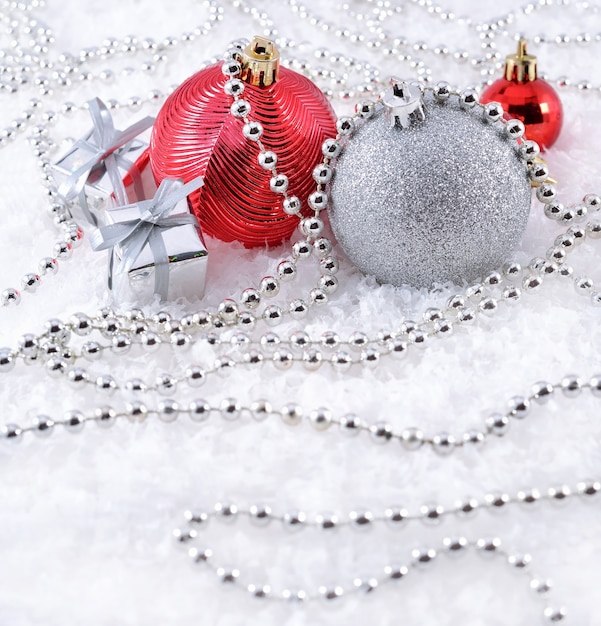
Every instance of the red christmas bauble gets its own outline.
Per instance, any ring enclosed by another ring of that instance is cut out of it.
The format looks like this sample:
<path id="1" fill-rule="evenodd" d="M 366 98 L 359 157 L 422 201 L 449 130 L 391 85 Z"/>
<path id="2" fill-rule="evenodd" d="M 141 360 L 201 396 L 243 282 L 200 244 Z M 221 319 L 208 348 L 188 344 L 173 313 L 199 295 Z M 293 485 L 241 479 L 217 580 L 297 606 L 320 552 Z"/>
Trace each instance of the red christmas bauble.
<path id="1" fill-rule="evenodd" d="M 542 149 L 551 147 L 558 137 L 562 126 L 563 116 L 562 104 L 555 90 L 543 79 L 538 78 L 533 81 L 523 82 L 512 81 L 505 78 L 500 78 L 487 88 L 479 100 L 484 103 L 493 101 L 498 102 L 503 106 L 506 118 L 518 118 L 526 125 L 526 138 L 537 142 Z"/>
<path id="2" fill-rule="evenodd" d="M 484 91 L 480 99 L 481 103 L 497 102 L 502 105 L 507 119 L 514 118 L 520 119 L 526 127 L 526 137 L 530 140 L 536 141 L 542 149 L 551 147 L 558 137 L 562 126 L 563 118 L 563 109 L 559 96 L 550 84 L 537 76 L 537 57 L 526 53 L 526 39 L 519 40 L 516 54 L 506 56 L 504 76 L 493 83 Z"/>
<path id="3" fill-rule="evenodd" d="M 272 173 L 258 165 L 259 148 L 256 143 L 245 138 L 242 132 L 244 122 L 231 114 L 232 97 L 223 93 L 227 77 L 222 74 L 222 63 L 218 63 L 194 74 L 171 94 L 158 114 L 153 129 L 150 146 L 151 167 L 157 182 L 166 177 L 178 177 L 187 181 L 199 176 L 204 176 L 204 186 L 190 197 L 191 205 L 204 232 L 225 241 L 238 240 L 248 247 L 277 244 L 290 237 L 298 224 L 297 217 L 285 214 L 282 208 L 283 195 L 272 192 L 269 184 Z M 289 69 L 280 67 L 276 81 L 268 85 L 246 84 L 242 96 L 252 107 L 249 119 L 260 122 L 263 127 L 262 142 L 266 149 L 274 151 L 278 157 L 277 172 L 289 177 L 288 195 L 298 196 L 305 207 L 308 195 L 316 188 L 311 172 L 321 159 L 321 146 L 325 139 L 336 135 L 336 116 L 324 94 L 309 80 Z"/>

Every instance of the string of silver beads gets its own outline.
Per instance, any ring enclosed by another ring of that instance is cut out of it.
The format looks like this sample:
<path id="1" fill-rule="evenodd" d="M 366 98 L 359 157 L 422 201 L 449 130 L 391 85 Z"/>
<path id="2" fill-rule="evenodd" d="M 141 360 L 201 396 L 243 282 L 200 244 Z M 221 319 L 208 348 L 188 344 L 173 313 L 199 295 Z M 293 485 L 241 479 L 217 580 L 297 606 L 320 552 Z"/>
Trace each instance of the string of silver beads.
<path id="1" fill-rule="evenodd" d="M 594 397 L 601 398 L 601 375 L 593 376 L 587 381 L 576 375 L 568 375 L 555 385 L 542 380 L 533 385 L 529 394 L 524 396 L 513 396 L 508 402 L 505 411 L 490 412 L 482 428 L 469 429 L 459 437 L 445 431 L 427 437 L 419 427 L 405 427 L 398 432 L 386 421 L 369 422 L 353 413 L 336 417 L 331 409 L 323 406 L 309 410 L 296 402 L 289 402 L 276 410 L 268 400 L 260 399 L 248 405 L 233 397 L 227 397 L 214 404 L 203 398 L 198 398 L 184 404 L 172 398 L 165 397 L 153 407 L 137 399 L 126 403 L 124 410 L 117 411 L 113 407 L 101 406 L 88 415 L 76 410 L 68 411 L 63 418 L 57 420 L 46 415 L 38 415 L 30 425 L 24 426 L 14 423 L 7 423 L 0 426 L 0 440 L 19 442 L 26 431 L 45 438 L 51 433 L 55 425 L 62 426 L 69 432 L 81 432 L 86 422 L 95 422 L 102 426 L 112 425 L 117 419 L 126 418 L 137 423 L 155 415 L 164 422 L 173 422 L 181 415 L 186 415 L 196 423 L 204 422 L 216 413 L 228 421 L 235 421 L 244 417 L 250 417 L 257 422 L 277 417 L 286 425 L 295 427 L 306 421 L 316 432 L 323 432 L 337 425 L 340 433 L 351 437 L 365 432 L 375 444 L 383 444 L 397 440 L 405 451 L 416 451 L 428 446 L 439 455 L 446 456 L 463 447 L 483 445 L 490 437 L 504 437 L 509 431 L 513 421 L 521 421 L 529 415 L 533 403 L 544 405 L 559 391 L 567 398 L 574 399 L 580 396 L 584 390 L 589 390 Z M 179 382 L 168 375 L 158 376 L 155 390 L 164 395 L 175 394 Z M 117 385 L 111 376 L 98 377 L 95 384 L 106 392 L 114 392 Z M 128 391 L 147 391 L 143 382 L 133 379 Z M 205 381 L 202 370 L 196 370 L 198 385 Z"/>

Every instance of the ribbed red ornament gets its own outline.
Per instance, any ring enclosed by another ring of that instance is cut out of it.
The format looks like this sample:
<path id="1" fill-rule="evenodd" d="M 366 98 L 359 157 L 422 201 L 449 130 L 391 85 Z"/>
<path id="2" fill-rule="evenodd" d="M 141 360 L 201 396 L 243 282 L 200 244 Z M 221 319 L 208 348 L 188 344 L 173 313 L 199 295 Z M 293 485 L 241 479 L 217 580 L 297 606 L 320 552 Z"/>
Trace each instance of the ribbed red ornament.
<path id="1" fill-rule="evenodd" d="M 261 168 L 257 162 L 258 146 L 244 137 L 242 131 L 244 122 L 230 113 L 232 98 L 224 93 L 223 86 L 227 79 L 222 73 L 222 63 L 218 63 L 193 75 L 171 94 L 157 116 L 151 137 L 150 158 L 153 173 L 158 183 L 165 177 L 179 177 L 187 181 L 199 176 L 204 176 L 204 186 L 189 199 L 204 232 L 225 241 L 238 240 L 248 247 L 277 244 L 290 237 L 299 220 L 282 212 L 283 195 L 272 192 L 269 185 L 271 173 Z M 278 155 L 277 171 L 289 177 L 288 195 L 297 195 L 306 207 L 306 199 L 315 186 L 311 171 L 321 160 L 321 146 L 324 140 L 336 134 L 336 116 L 330 104 L 323 94 L 312 82 L 295 72 L 281 66 L 278 79 L 269 86 L 245 85 L 243 96 L 253 107 L 248 118 L 263 124 L 262 141 L 266 149 L 274 151 Z"/>

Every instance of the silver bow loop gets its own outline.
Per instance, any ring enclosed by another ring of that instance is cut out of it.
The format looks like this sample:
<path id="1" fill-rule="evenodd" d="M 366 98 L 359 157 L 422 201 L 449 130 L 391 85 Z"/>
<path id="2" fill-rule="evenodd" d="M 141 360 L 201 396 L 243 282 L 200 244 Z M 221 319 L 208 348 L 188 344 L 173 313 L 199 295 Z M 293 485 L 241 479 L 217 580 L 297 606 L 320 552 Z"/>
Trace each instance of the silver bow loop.
<path id="1" fill-rule="evenodd" d="M 127 202 L 118 169 L 119 164 L 128 168 L 132 165 L 123 157 L 131 148 L 133 140 L 153 124 L 154 119 L 149 116 L 140 120 L 122 131 L 115 129 L 111 114 L 105 104 L 98 98 L 94 98 L 87 103 L 93 126 L 92 130 L 83 138 L 77 140 L 73 146 L 73 150 L 81 149 L 90 153 L 90 157 L 66 178 L 60 186 L 58 192 L 66 201 L 70 201 L 81 195 L 87 180 L 93 169 L 103 162 L 119 203 L 123 205 Z"/>
<path id="2" fill-rule="evenodd" d="M 120 259 L 117 269 L 118 273 L 129 273 L 144 248 L 148 244 L 153 255 L 155 270 L 155 283 L 154 292 L 160 295 L 162 299 L 167 299 L 169 283 L 169 257 L 163 240 L 162 231 L 187 224 L 199 225 L 196 217 L 188 213 L 168 214 L 177 204 L 203 185 L 203 177 L 198 177 L 184 185 L 181 179 L 164 179 L 153 198 L 124 206 L 116 209 L 137 209 L 140 216 L 120 222 L 99 227 L 90 234 L 90 242 L 94 251 L 111 250 L 108 282 L 111 289 L 113 284 L 115 257 L 115 247 L 120 246 Z"/>

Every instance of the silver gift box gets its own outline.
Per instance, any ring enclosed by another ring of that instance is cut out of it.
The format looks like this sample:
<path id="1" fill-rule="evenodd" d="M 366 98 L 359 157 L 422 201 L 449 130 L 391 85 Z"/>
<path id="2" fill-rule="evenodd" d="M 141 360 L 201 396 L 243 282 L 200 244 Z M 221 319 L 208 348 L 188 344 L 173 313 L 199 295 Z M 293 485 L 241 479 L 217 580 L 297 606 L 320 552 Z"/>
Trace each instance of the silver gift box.
<path id="1" fill-rule="evenodd" d="M 90 210 L 95 218 L 102 224 L 102 210 L 115 205 L 115 190 L 103 161 L 91 170 L 84 188 L 84 193 Z M 57 188 L 63 184 L 71 174 L 89 161 L 96 154 L 92 146 L 88 147 L 84 144 L 74 144 L 53 166 L 53 173 Z M 120 158 L 116 159 L 120 181 L 126 174 L 131 173 L 131 168 L 148 148 L 148 143 L 140 139 L 135 139 L 130 145 L 128 150 L 120 152 Z M 92 136 L 92 130 L 83 140 L 85 141 Z"/>
<path id="2" fill-rule="evenodd" d="M 203 297 L 208 259 L 208 253 L 198 226 L 194 224 L 186 224 L 161 231 L 163 240 L 169 259 L 169 286 L 167 299 L 171 301 L 183 297 L 190 299 Z M 131 270 L 126 273 L 117 271 L 122 257 L 122 250 L 120 244 L 114 247 L 115 271 L 113 278 L 113 292 L 119 301 L 149 302 L 154 299 L 154 257 L 149 244 L 145 245 Z M 141 214 L 135 206 L 109 208 L 105 213 L 106 224 L 136 219 Z M 173 215 L 190 212 L 188 201 L 184 198 L 168 214 Z M 156 190 L 154 182 L 150 183 L 149 167 L 143 170 L 147 197 L 153 197 L 152 187 Z"/>

